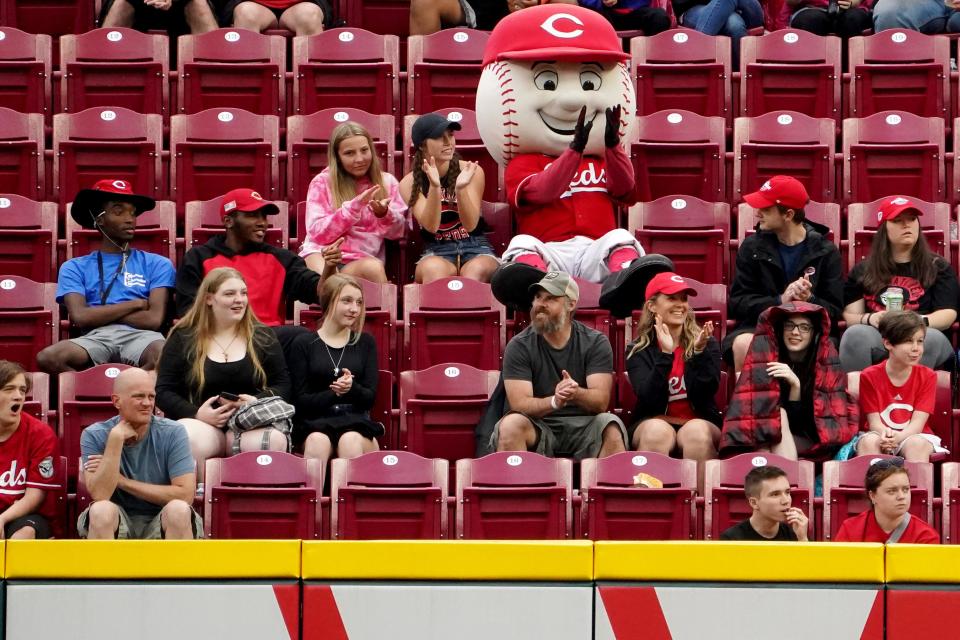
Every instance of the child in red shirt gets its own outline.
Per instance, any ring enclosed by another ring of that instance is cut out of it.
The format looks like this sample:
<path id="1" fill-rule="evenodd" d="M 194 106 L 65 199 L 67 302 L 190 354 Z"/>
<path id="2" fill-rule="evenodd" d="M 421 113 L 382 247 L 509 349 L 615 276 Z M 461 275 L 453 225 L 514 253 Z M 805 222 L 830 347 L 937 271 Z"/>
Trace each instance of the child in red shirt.
<path id="1" fill-rule="evenodd" d="M 862 434 L 857 445 L 857 455 L 884 454 L 899 455 L 910 461 L 927 462 L 933 452 L 946 452 L 939 437 L 935 435 L 927 422 L 934 409 L 937 379 L 935 371 L 918 363 L 923 354 L 925 329 L 921 316 L 913 312 L 893 311 L 884 313 L 878 327 L 889 355 L 886 361 L 865 369 L 860 373 L 859 394 L 860 409 L 869 430 Z"/>

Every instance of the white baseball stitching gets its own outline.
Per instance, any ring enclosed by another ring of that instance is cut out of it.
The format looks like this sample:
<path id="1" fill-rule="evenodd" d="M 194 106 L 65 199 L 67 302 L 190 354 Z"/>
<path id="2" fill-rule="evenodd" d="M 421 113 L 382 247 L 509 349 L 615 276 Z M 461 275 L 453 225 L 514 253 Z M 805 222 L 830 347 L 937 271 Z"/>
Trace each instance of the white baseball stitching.
<path id="1" fill-rule="evenodd" d="M 621 78 L 621 83 L 623 88 L 622 97 L 623 101 L 622 105 L 620 127 L 620 135 L 622 136 L 630 121 L 629 119 L 633 117 L 633 110 L 632 105 L 633 101 L 631 98 L 632 92 L 632 82 L 628 71 L 625 64 L 620 63 L 618 66 Z"/>
<path id="2" fill-rule="evenodd" d="M 511 86 L 513 82 L 510 65 L 503 62 L 494 63 L 492 70 L 496 77 L 499 85 L 501 98 L 503 139 L 501 150 L 504 163 L 512 159 L 519 147 L 519 136 L 513 132 L 512 127 L 518 126 L 512 117 L 517 113 L 513 106 L 516 100 L 513 96 L 515 89 Z"/>

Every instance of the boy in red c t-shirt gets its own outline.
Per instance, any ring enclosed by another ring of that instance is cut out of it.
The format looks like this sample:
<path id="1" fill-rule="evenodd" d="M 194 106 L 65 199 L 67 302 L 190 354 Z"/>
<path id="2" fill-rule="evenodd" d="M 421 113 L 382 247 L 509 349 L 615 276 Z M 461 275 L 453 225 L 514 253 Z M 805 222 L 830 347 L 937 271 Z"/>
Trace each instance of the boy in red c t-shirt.
<path id="1" fill-rule="evenodd" d="M 878 327 L 889 355 L 886 361 L 864 369 L 860 374 L 859 393 L 860 408 L 869 430 L 862 434 L 857 445 L 857 455 L 884 454 L 900 455 L 909 461 L 928 461 L 932 452 L 946 452 L 927 422 L 934 410 L 937 379 L 935 371 L 918 363 L 923 353 L 925 329 L 921 316 L 913 312 L 894 311 L 885 313 Z"/>

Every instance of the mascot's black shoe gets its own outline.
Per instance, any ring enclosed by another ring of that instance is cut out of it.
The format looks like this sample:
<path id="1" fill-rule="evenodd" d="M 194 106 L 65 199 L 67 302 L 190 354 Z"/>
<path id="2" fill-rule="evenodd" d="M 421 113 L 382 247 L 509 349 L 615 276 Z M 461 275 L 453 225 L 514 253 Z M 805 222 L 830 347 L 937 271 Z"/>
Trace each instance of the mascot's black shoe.
<path id="1" fill-rule="evenodd" d="M 641 309 L 645 301 L 645 290 L 648 283 L 656 274 L 675 270 L 671 260 L 665 256 L 658 254 L 650 254 L 635 260 L 626 268 L 607 277 L 603 284 L 599 301 L 600 307 L 609 310 L 614 317 L 625 318 L 631 315 L 634 310 Z"/>
<path id="2" fill-rule="evenodd" d="M 497 300 L 507 307 L 516 311 L 528 312 L 532 303 L 532 296 L 529 291 L 530 286 L 538 282 L 545 276 L 547 272 L 527 264 L 516 262 L 505 262 L 493 274 L 490 282 L 493 294 Z"/>

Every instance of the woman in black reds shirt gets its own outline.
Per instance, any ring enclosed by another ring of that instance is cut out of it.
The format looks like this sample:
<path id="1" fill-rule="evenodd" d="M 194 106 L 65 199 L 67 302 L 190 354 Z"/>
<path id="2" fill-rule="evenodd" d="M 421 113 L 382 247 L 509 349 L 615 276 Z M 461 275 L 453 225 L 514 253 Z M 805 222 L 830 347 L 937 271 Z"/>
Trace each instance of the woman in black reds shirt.
<path id="1" fill-rule="evenodd" d="M 902 299 L 902 309 L 919 313 L 927 327 L 921 364 L 933 368 L 943 367 L 955 355 L 946 333 L 956 318 L 960 286 L 948 262 L 932 252 L 921 230 L 918 217 L 922 212 L 910 198 L 903 196 L 891 196 L 883 201 L 877 214 L 878 226 L 869 255 L 852 269 L 845 284 L 843 317 L 847 324 L 840 343 L 840 363 L 845 372 L 859 371 L 886 357 L 886 350 L 877 327 L 887 310 L 896 308 L 898 298 Z"/>
<path id="2" fill-rule="evenodd" d="M 718 341 L 712 337 L 713 325 L 709 321 L 701 328 L 696 323 L 687 301 L 687 296 L 695 293 L 680 276 L 671 272 L 657 274 L 647 286 L 637 340 L 627 348 L 627 370 L 637 401 L 634 416 L 640 419 L 631 434 L 631 446 L 637 450 L 658 452 L 668 456 L 676 447 L 681 450 L 683 457 L 698 460 L 699 486 L 703 479 L 703 462 L 716 457 L 720 431 L 721 417 L 714 399 L 720 383 L 720 351 Z"/>

